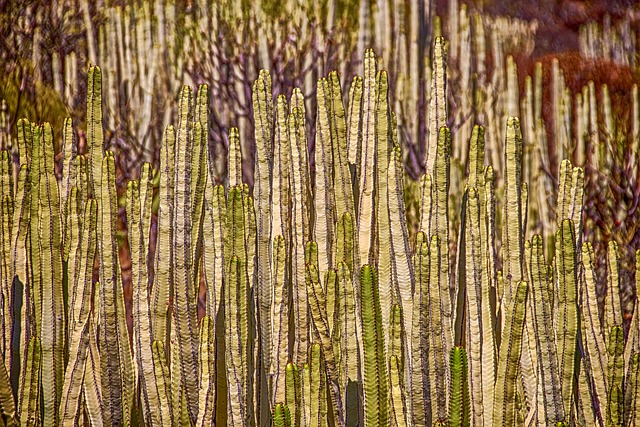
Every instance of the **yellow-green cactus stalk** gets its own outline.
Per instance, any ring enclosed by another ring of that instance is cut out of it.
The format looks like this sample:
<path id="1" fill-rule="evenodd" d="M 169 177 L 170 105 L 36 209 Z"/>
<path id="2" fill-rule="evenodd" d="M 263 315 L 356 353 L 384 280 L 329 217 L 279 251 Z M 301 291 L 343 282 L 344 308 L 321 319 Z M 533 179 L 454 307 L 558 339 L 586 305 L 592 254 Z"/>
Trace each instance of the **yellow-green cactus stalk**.
<path id="1" fill-rule="evenodd" d="M 245 425 L 247 414 L 247 397 L 248 391 L 247 382 L 248 344 L 248 315 L 248 292 L 247 253 L 245 241 L 245 230 L 248 225 L 245 220 L 242 187 L 237 185 L 229 190 L 227 205 L 227 229 L 225 239 L 225 286 L 224 290 L 225 318 L 225 335 L 227 378 L 229 390 L 228 410 L 229 421 L 236 425 Z"/>
<path id="2" fill-rule="evenodd" d="M 614 326 L 610 330 L 607 343 L 608 362 L 607 373 L 607 385 L 608 389 L 606 398 L 607 402 L 605 424 L 607 426 L 618 426 L 622 425 L 624 409 L 623 407 L 624 399 L 623 391 L 624 389 L 624 334 L 622 328 L 618 326 Z"/>
<path id="3" fill-rule="evenodd" d="M 62 282 L 63 271 L 62 266 L 62 242 L 58 188 L 54 173 L 53 136 L 51 126 L 46 122 L 38 134 L 39 138 L 34 141 L 39 147 L 33 161 L 39 163 L 39 177 L 33 176 L 32 182 L 38 182 L 37 198 L 31 200 L 38 207 L 37 216 L 40 227 L 38 234 L 39 266 L 41 273 L 38 284 L 33 282 L 32 286 L 40 286 L 42 302 L 41 323 L 42 379 L 44 406 L 43 421 L 45 425 L 56 425 L 59 421 L 59 408 L 64 378 L 64 349 L 66 344 L 65 323 Z"/>
<path id="4" fill-rule="evenodd" d="M 464 240 L 465 244 L 466 300 L 466 319 L 465 331 L 467 339 L 469 374 L 469 391 L 472 398 L 470 410 L 474 424 L 481 424 L 487 422 L 493 400 L 494 391 L 495 363 L 496 357 L 493 315 L 491 311 L 489 278 L 485 263 L 482 229 L 486 227 L 482 222 L 480 197 L 475 187 L 470 187 L 467 191 Z"/>
<path id="5" fill-rule="evenodd" d="M 348 133 L 347 137 L 348 155 L 348 160 L 350 165 L 355 165 L 359 171 L 360 164 L 359 159 L 361 151 L 361 134 L 360 132 L 362 116 L 360 112 L 362 107 L 363 85 L 363 78 L 360 76 L 355 76 L 352 81 L 349 91 L 349 98 L 347 116 L 347 125 Z M 356 179 L 360 175 L 356 173 Z"/>
<path id="6" fill-rule="evenodd" d="M 553 307 L 549 290 L 549 281 L 547 276 L 542 236 L 536 234 L 531 240 L 525 243 L 526 263 L 531 290 L 531 299 L 533 330 L 535 331 L 537 364 L 539 381 L 546 386 L 537 388 L 538 412 L 538 420 L 546 425 L 565 419 L 565 409 L 562 397 L 562 389 L 557 351 L 557 343 L 552 320 L 554 316 Z"/>
<path id="7" fill-rule="evenodd" d="M 261 70 L 258 79 L 254 82 L 252 96 L 254 119 L 254 132 L 256 144 L 253 197 L 255 201 L 256 237 L 256 290 L 258 321 L 258 328 L 260 340 L 261 364 L 263 371 L 258 373 L 258 381 L 262 380 L 262 374 L 270 372 L 272 344 L 272 336 L 271 313 L 273 296 L 272 292 L 273 286 L 270 256 L 272 201 L 271 193 L 272 165 L 273 106 L 271 88 L 271 78 L 267 70 Z M 263 392 L 268 396 L 268 389 Z"/>
<path id="8" fill-rule="evenodd" d="M 562 223 L 562 227 L 556 234 L 556 263 L 558 281 L 557 290 L 558 294 L 557 298 L 558 310 L 556 314 L 556 333 L 558 340 L 558 360 L 562 394 L 565 414 L 570 412 L 573 390 L 575 366 L 575 356 L 577 349 L 578 319 L 577 274 L 575 240 L 573 220 L 565 219 Z"/>
<path id="9" fill-rule="evenodd" d="M 332 402 L 332 406 L 336 425 L 342 426 L 345 424 L 344 417 L 344 410 L 342 402 L 342 398 L 331 337 L 327 312 L 327 297 L 320 282 L 319 273 L 318 268 L 313 264 L 308 264 L 306 273 L 307 291 L 309 299 L 309 304 L 314 330 L 314 336 L 319 339 L 323 354 L 327 380 Z"/>
<path id="10" fill-rule="evenodd" d="M 289 289 L 286 282 L 287 273 L 286 270 L 286 263 L 287 257 L 285 243 L 285 238 L 282 236 L 276 236 L 272 247 L 273 267 L 272 271 L 273 277 L 273 289 L 271 313 L 270 317 L 271 321 L 270 327 L 273 334 L 273 338 L 274 342 L 269 344 L 272 348 L 272 357 L 270 365 L 270 376 L 272 392 L 271 397 L 272 400 L 285 401 L 286 377 L 289 353 L 288 349 L 289 323 Z"/>
<path id="11" fill-rule="evenodd" d="M 169 300 L 173 282 L 172 266 L 174 265 L 173 232 L 174 213 L 175 140 L 175 128 L 169 124 L 164 131 L 160 156 L 160 175 L 157 238 L 155 253 L 155 271 L 152 289 L 151 307 L 153 315 L 152 320 L 152 326 L 153 340 L 168 341 Z"/>
<path id="12" fill-rule="evenodd" d="M 640 390 L 639 378 L 640 372 L 640 353 L 634 353 L 631 359 L 625 377 L 624 419 L 624 426 L 631 426 L 636 425 L 640 420 L 639 406 Z"/>
<path id="13" fill-rule="evenodd" d="M 526 282 L 521 281 L 517 285 L 510 303 L 506 308 L 505 322 L 500 348 L 496 375 L 495 394 L 493 409 L 493 425 L 515 425 L 516 409 L 516 390 L 518 366 L 522 347 L 522 336 L 525 320 L 526 303 L 528 291 L 528 286 Z"/>
<path id="14" fill-rule="evenodd" d="M 332 139 L 332 151 L 333 155 L 332 159 L 334 172 L 335 210 L 335 216 L 337 220 L 343 213 L 355 214 L 354 197 L 351 173 L 349 168 L 348 149 L 348 132 L 340 82 L 337 72 L 332 71 L 329 75 L 327 80 L 331 96 L 330 101 L 330 124 Z M 359 114 L 359 103 L 356 110 Z M 357 87 L 351 87 L 355 91 Z M 354 104 L 358 101 L 353 100 Z"/>
<path id="15" fill-rule="evenodd" d="M 429 280 L 430 268 L 429 245 L 423 231 L 418 231 L 417 240 L 420 244 L 416 243 L 414 259 L 415 283 L 413 310 L 413 319 L 411 337 L 414 344 L 411 351 L 412 366 L 411 377 L 411 409 L 414 425 L 419 426 L 425 426 L 430 425 L 431 393 L 430 378 L 424 367 L 430 366 L 430 362 L 427 358 L 426 344 L 428 340 L 429 326 L 428 308 L 429 300 Z"/>
<path id="16" fill-rule="evenodd" d="M 71 258 L 77 260 L 78 268 L 78 273 L 70 276 L 70 288 L 71 300 L 69 306 L 69 357 L 66 370 L 62 398 L 60 405 L 60 416 L 62 424 L 77 423 L 82 411 L 82 393 L 90 331 L 89 324 L 91 305 L 91 293 L 93 289 L 91 278 L 97 243 L 96 241 L 97 205 L 95 200 L 91 199 L 84 207 L 84 213 L 82 223 L 82 237 L 78 236 L 74 245 L 73 252 L 77 255 Z M 75 201 L 71 206 L 71 215 L 77 215 L 77 205 Z M 72 221 L 68 224 L 79 228 L 79 224 Z M 71 192 L 71 197 L 75 197 L 76 193 L 75 188 Z"/>
<path id="17" fill-rule="evenodd" d="M 430 98 L 428 128 L 429 139 L 425 148 L 425 164 L 427 173 L 433 173 L 440 130 L 440 128 L 447 125 L 446 85 L 447 79 L 446 75 L 445 54 L 445 42 L 444 38 L 439 36 L 435 38 L 432 51 L 433 55 L 432 62 L 433 66 L 431 80 Z"/>
<path id="18" fill-rule="evenodd" d="M 90 66 L 88 73 L 87 104 L 87 132 L 86 141 L 89 159 L 89 192 L 95 199 L 99 197 L 98 187 L 102 181 L 101 177 L 104 139 L 103 126 L 102 97 L 102 73 L 100 68 L 96 66 Z"/>
<path id="19" fill-rule="evenodd" d="M 192 237 L 194 199 L 202 196 L 192 192 L 191 183 L 199 178 L 192 175 L 192 159 L 194 143 L 200 143 L 201 133 L 201 126 L 199 122 L 193 123 L 193 96 L 191 88 L 184 87 L 181 94 L 179 122 L 176 135 L 175 160 L 175 199 L 176 211 L 172 246 L 174 251 L 172 307 L 173 315 L 171 333 L 175 339 L 173 343 L 177 352 L 172 352 L 172 392 L 174 402 L 179 402 L 180 409 L 174 408 L 174 414 L 186 411 L 193 424 L 197 418 L 198 407 L 197 368 L 198 347 L 197 326 L 195 270 Z M 200 174 L 207 174 L 202 169 Z"/>
<path id="20" fill-rule="evenodd" d="M 113 154 L 108 151 L 104 157 L 100 174 L 102 181 L 97 187 L 99 191 L 98 214 L 98 251 L 100 259 L 100 278 L 101 288 L 99 293 L 100 335 L 99 340 L 102 351 L 100 356 L 102 384 L 102 394 L 105 401 L 105 420 L 116 424 L 129 422 L 130 413 L 134 391 L 134 382 L 131 353 L 125 316 L 123 293 L 118 257 L 117 241 L 115 237 L 117 226 L 117 197 L 115 185 L 115 163 Z"/>
<path id="21" fill-rule="evenodd" d="M 582 280 L 581 311 L 581 331 L 584 338 L 585 361 L 590 364 L 594 391 L 599 398 L 600 409 L 597 415 L 601 421 L 605 418 L 606 410 L 608 353 L 606 347 L 604 330 L 599 318 L 597 299 L 594 252 L 591 243 L 585 242 L 582 246 L 582 254 L 581 258 L 582 268 L 584 272 L 581 276 Z"/>
<path id="22" fill-rule="evenodd" d="M 308 329 L 309 324 L 306 306 L 307 297 L 304 260 L 304 253 L 305 237 L 308 233 L 305 207 L 306 180 L 304 166 L 300 168 L 301 164 L 306 165 L 306 157 L 302 151 L 306 151 L 303 134 L 304 126 L 302 113 L 300 109 L 296 109 L 288 118 L 288 125 L 291 153 L 291 163 L 290 186 L 292 200 L 291 227 L 292 232 L 291 243 L 291 277 L 293 297 L 293 315 L 298 323 L 294 333 L 294 345 L 292 359 L 296 364 L 300 365 L 305 362 L 309 342 Z"/>
<path id="23" fill-rule="evenodd" d="M 128 236 L 131 253 L 133 293 L 133 306 L 132 310 L 133 320 L 133 339 L 134 369 L 142 403 L 142 417 L 148 425 L 160 425 L 170 421 L 168 407 L 160 405 L 160 398 L 157 388 L 157 382 L 154 372 L 154 363 L 152 347 L 151 312 L 148 289 L 148 237 L 151 213 L 151 200 L 152 194 L 151 169 L 149 164 L 145 164 L 142 168 L 139 187 L 135 182 L 130 182 L 127 189 L 127 206 Z"/>
<path id="24" fill-rule="evenodd" d="M 403 369 L 400 365 L 399 358 L 395 355 L 391 355 L 389 359 L 390 395 L 390 417 L 391 425 L 395 427 L 403 427 L 407 426 L 407 420 L 406 401 L 404 398 L 404 388 L 402 384 L 401 374 Z"/>
<path id="25" fill-rule="evenodd" d="M 212 424 L 215 416 L 215 399 L 216 395 L 215 372 L 215 326 L 214 319 L 208 316 L 204 316 L 200 321 L 199 342 L 198 375 L 198 379 L 199 389 L 197 426 L 208 426 Z"/>
<path id="26" fill-rule="evenodd" d="M 319 272 L 322 276 L 333 264 L 333 248 L 335 235 L 336 205 L 335 194 L 333 183 L 334 167 L 332 153 L 331 116 L 331 94 L 329 84 L 326 79 L 320 78 L 317 84 L 317 95 L 318 109 L 316 129 L 315 158 L 316 171 L 314 192 L 315 212 L 314 236 L 320 250 L 319 263 Z"/>
<path id="27" fill-rule="evenodd" d="M 364 64 L 364 75 L 362 125 L 362 147 L 360 151 L 360 165 L 358 215 L 358 235 L 359 261 L 364 264 L 372 261 L 374 242 L 375 218 L 373 214 L 375 205 L 373 192 L 375 184 L 373 171 L 374 167 L 376 132 L 376 93 L 377 89 L 376 80 L 375 56 L 372 50 L 366 50 Z"/>
<path id="28" fill-rule="evenodd" d="M 449 284 L 442 279 L 446 274 L 444 270 L 448 270 L 448 263 L 441 252 L 442 240 L 438 235 L 434 235 L 431 239 L 429 246 L 429 281 L 427 287 L 427 295 L 423 303 L 428 307 L 432 307 L 432 310 L 427 310 L 427 319 L 425 320 L 426 332 L 430 350 L 429 354 L 424 357 L 428 359 L 428 384 L 430 396 L 430 408 L 427 408 L 434 422 L 438 420 L 446 420 L 448 412 L 448 386 L 450 379 L 450 372 L 448 357 L 453 341 L 449 307 Z"/>

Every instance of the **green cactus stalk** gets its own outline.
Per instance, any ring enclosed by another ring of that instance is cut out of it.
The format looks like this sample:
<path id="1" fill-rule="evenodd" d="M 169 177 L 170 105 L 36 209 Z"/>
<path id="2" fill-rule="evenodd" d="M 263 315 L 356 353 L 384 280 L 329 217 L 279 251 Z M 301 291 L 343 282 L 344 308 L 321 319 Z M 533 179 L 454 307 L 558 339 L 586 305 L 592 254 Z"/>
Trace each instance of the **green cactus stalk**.
<path id="1" fill-rule="evenodd" d="M 40 157 L 39 159 L 41 128 L 31 123 L 32 135 L 33 139 L 30 148 L 31 167 L 29 171 L 29 181 L 32 188 L 29 194 L 29 218 L 35 219 L 29 221 L 29 225 L 27 249 L 30 256 L 30 261 L 27 268 L 28 278 L 25 283 L 30 289 L 30 293 L 32 297 L 33 305 L 32 311 L 35 334 L 40 338 L 42 333 L 42 301 L 41 278 L 42 275 L 40 267 L 41 263 L 41 242 L 39 238 L 39 202 L 38 198 L 39 188 L 39 181 L 36 177 L 40 175 Z"/>
<path id="2" fill-rule="evenodd" d="M 285 376 L 285 398 L 286 406 L 289 408 L 292 415 L 292 426 L 296 427 L 300 426 L 300 421 L 302 413 L 301 402 L 301 392 L 300 377 L 298 369 L 296 365 L 292 363 L 288 363 L 286 367 Z"/>
<path id="3" fill-rule="evenodd" d="M 420 187 L 421 191 L 420 198 L 421 202 L 420 213 L 420 219 L 419 230 L 423 231 L 425 234 L 429 234 L 431 229 L 433 188 L 433 178 L 430 173 L 426 173 L 420 177 Z"/>
<path id="4" fill-rule="evenodd" d="M 67 270 L 67 287 L 70 288 L 69 284 L 73 285 L 76 281 L 79 270 L 81 258 L 79 257 L 81 254 L 77 252 L 77 246 L 80 241 L 80 235 L 82 230 L 81 225 L 82 221 L 78 201 L 78 190 L 75 186 L 71 188 L 69 198 L 67 198 L 65 209 L 67 210 L 66 216 L 65 235 L 63 260 L 66 264 Z M 72 322 L 73 305 L 69 305 L 67 310 L 68 314 L 68 323 L 69 333 L 72 329 Z"/>
<path id="5" fill-rule="evenodd" d="M 328 329 L 332 341 L 333 353 L 336 355 L 335 343 L 333 339 L 335 328 L 335 322 L 337 301 L 339 297 L 337 285 L 337 272 L 334 268 L 325 273 L 323 282 L 324 284 L 326 300 L 326 309 Z"/>
<path id="6" fill-rule="evenodd" d="M 198 294 L 199 282 L 201 273 L 200 268 L 200 263 L 203 249 L 202 234 L 203 236 L 204 205 L 205 189 L 208 179 L 208 169 L 207 165 L 208 149 L 208 132 L 199 118 L 207 115 L 208 95 L 208 86 L 202 84 L 198 89 L 196 101 L 192 139 L 193 154 L 191 160 L 191 179 L 192 211 L 191 244 L 193 272 L 194 295 Z"/>
<path id="7" fill-rule="evenodd" d="M 345 262 L 339 262 L 337 268 L 337 282 L 338 294 L 336 310 L 336 317 L 334 331 L 334 342 L 340 341 L 339 349 L 337 366 L 339 371 L 339 383 L 344 396 L 343 401 L 345 412 L 345 425 L 350 426 L 356 425 L 359 419 L 359 413 L 358 409 L 361 395 L 360 387 L 361 383 L 361 375 L 359 371 L 360 365 L 361 343 L 358 337 L 358 323 L 355 289 L 352 274 Z M 353 241 L 353 229 L 349 221 L 349 240 Z"/>
<path id="8" fill-rule="evenodd" d="M 336 258 L 337 264 L 343 262 L 351 273 L 355 265 L 355 261 L 356 251 L 354 247 L 356 243 L 354 229 L 353 216 L 347 212 L 341 215 L 336 226 Z"/>
<path id="9" fill-rule="evenodd" d="M 75 164 L 75 171 L 76 175 L 75 180 L 80 195 L 80 199 L 82 203 L 86 203 L 90 196 L 90 180 L 89 182 L 88 168 L 89 166 L 86 155 L 77 155 L 72 162 Z"/>
<path id="10" fill-rule="evenodd" d="M 376 271 L 370 265 L 366 264 L 361 269 L 360 279 L 361 315 L 363 338 L 364 359 L 362 364 L 364 383 L 364 425 L 368 427 L 386 426 L 388 422 L 388 391 L 386 362 L 383 337 L 381 313 Z"/>
<path id="11" fill-rule="evenodd" d="M 28 247 L 29 217 L 30 213 L 29 178 L 27 165 L 23 164 L 18 172 L 17 189 L 14 205 L 11 236 L 12 240 L 9 259 L 10 263 L 9 273 L 13 280 L 13 328 L 12 369 L 10 373 L 10 377 L 16 398 L 19 403 L 20 387 L 20 378 L 23 374 L 26 362 L 27 353 L 26 349 L 31 337 L 36 335 L 34 305 L 29 292 L 25 291 L 25 286 L 28 281 L 28 269 L 29 262 Z M 18 404 L 18 414 L 20 409 Z"/>
<path id="12" fill-rule="evenodd" d="M 403 324 L 403 316 L 402 307 L 398 304 L 393 304 L 391 311 L 389 342 L 388 353 L 392 356 L 397 356 L 398 368 L 400 372 L 404 372 L 405 360 L 405 340 Z"/>
<path id="13" fill-rule="evenodd" d="M 483 264 L 486 266 L 486 275 L 490 289 L 490 301 L 491 307 L 495 310 L 494 335 L 496 342 L 496 348 L 500 346 L 501 330 L 498 313 L 502 296 L 498 293 L 498 276 L 496 268 L 496 244 L 495 240 L 496 234 L 496 205 L 493 167 L 487 166 L 484 171 L 484 226 L 480 229 L 485 231 L 482 235 L 485 249 L 482 253 L 485 255 Z"/>
<path id="14" fill-rule="evenodd" d="M 295 177 L 295 167 L 299 168 L 298 172 L 300 179 L 298 186 L 301 192 L 301 197 L 304 203 L 302 204 L 303 234 L 306 241 L 313 240 L 312 233 L 312 212 L 313 201 L 310 174 L 310 168 L 307 136 L 305 131 L 306 127 L 306 114 L 305 99 L 299 87 L 293 89 L 290 101 L 290 113 L 299 118 L 293 123 L 290 119 L 289 131 L 291 154 L 291 164 L 290 177 Z M 294 148 L 296 151 L 299 161 L 294 164 Z M 291 131 L 292 124 L 296 132 Z M 292 186 L 292 195 L 295 195 L 295 193 Z"/>
<path id="15" fill-rule="evenodd" d="M 64 122 L 62 136 L 63 140 L 61 146 L 63 156 L 62 175 L 60 193 L 60 204 L 63 208 L 63 218 L 65 218 L 63 224 L 65 236 L 64 240 L 66 244 L 67 239 L 66 236 L 68 231 L 66 224 L 67 212 L 66 207 L 70 192 L 75 183 L 75 165 L 73 160 L 77 155 L 77 144 L 73 129 L 73 122 L 71 118 L 66 118 Z M 66 250 L 64 254 L 68 254 Z"/>
<path id="16" fill-rule="evenodd" d="M 239 131 L 238 128 L 230 128 L 228 137 L 229 139 L 228 164 L 228 177 L 229 187 L 239 185 L 243 182 L 242 163 L 242 153 L 240 143 Z"/>
<path id="17" fill-rule="evenodd" d="M 287 405 L 279 403 L 274 406 L 272 418 L 273 426 L 276 427 L 291 427 L 292 425 L 291 415 Z"/>
<path id="18" fill-rule="evenodd" d="M 449 427 L 467 427 L 471 426 L 469 393 L 467 373 L 468 375 L 468 368 L 466 351 L 460 347 L 452 347 L 450 354 L 450 361 L 451 377 L 450 390 Z"/>

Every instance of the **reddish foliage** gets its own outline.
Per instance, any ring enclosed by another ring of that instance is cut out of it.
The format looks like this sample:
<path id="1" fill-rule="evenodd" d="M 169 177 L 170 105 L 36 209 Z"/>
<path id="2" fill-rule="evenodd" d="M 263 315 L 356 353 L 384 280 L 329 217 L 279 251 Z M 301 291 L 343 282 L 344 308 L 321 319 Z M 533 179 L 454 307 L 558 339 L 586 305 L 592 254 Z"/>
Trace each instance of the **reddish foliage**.
<path id="1" fill-rule="evenodd" d="M 572 51 L 545 55 L 537 58 L 521 55 L 513 55 L 518 68 L 519 83 L 521 94 L 524 90 L 524 80 L 527 75 L 534 76 L 536 63 L 540 62 L 542 66 L 543 96 L 542 113 L 547 135 L 547 140 L 550 144 L 549 151 L 551 158 L 551 170 L 556 171 L 560 159 L 555 159 L 555 136 L 553 132 L 552 77 L 552 68 L 553 60 L 557 59 L 564 76 L 565 84 L 573 94 L 572 111 L 575 106 L 575 94 L 580 93 L 583 87 L 588 85 L 590 81 L 594 82 L 598 100 L 601 100 L 601 87 L 606 84 L 609 90 L 614 118 L 618 119 L 619 123 L 628 123 L 631 102 L 630 95 L 633 84 L 640 84 L 640 75 L 630 67 L 616 64 L 610 61 L 586 59 L 581 56 L 579 52 Z"/>

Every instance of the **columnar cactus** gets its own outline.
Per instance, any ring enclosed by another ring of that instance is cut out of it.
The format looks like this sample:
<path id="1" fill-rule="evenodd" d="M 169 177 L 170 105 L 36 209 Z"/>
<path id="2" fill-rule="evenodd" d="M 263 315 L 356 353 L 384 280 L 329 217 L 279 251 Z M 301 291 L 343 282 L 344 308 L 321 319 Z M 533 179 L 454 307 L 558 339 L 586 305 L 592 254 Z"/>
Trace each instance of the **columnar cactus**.
<path id="1" fill-rule="evenodd" d="M 621 248 L 612 240 L 607 251 L 607 288 L 602 318 L 598 309 L 594 247 L 583 235 L 582 214 L 587 170 L 566 160 L 559 163 L 557 196 L 534 202 L 545 190 L 545 182 L 527 183 L 538 172 L 523 137 L 534 138 L 542 131 L 538 85 L 528 80 L 522 132 L 519 119 L 505 113 L 518 110 L 515 65 L 506 66 L 500 104 L 487 127 L 473 126 L 459 134 L 447 127 L 445 41 L 439 36 L 434 43 L 425 172 L 415 184 L 404 177 L 402 119 L 392 111 L 391 82 L 372 50 L 365 52 L 364 77 L 354 77 L 345 106 L 337 73 L 316 80 L 315 153 L 309 151 L 307 106 L 312 99 L 296 88 L 289 99 L 273 95 L 271 75 L 261 70 L 252 90 L 255 180 L 248 182 L 246 124 L 230 129 L 226 181 L 216 174 L 220 160 L 209 151 L 209 87 L 180 91 L 177 125 L 165 127 L 158 171 L 146 162 L 125 191 L 126 245 L 120 247 L 115 154 L 104 150 L 101 70 L 90 68 L 86 146 L 83 154 L 70 119 L 63 124 L 61 182 L 55 182 L 53 127 L 19 120 L 15 160 L 21 165 L 14 180 L 9 151 L 0 152 L 1 337 L 0 408 L 5 425 L 167 425 L 262 425 L 270 421 L 279 426 L 470 426 L 509 425 L 634 425 L 637 417 L 640 323 L 636 314 L 627 326 Z M 132 338 L 127 329 L 120 250 L 126 248 L 131 262 Z M 506 142 L 499 146 L 488 134 L 498 127 Z M 468 32 L 469 17 L 464 9 L 458 15 L 463 32 Z M 471 42 L 463 37 L 449 47 L 459 49 Z M 468 174 L 464 169 L 456 156 L 468 158 Z M 457 147 L 466 131 L 469 147 Z M 555 213 L 556 234 L 547 233 Z M 376 11 L 375 20 L 383 23 L 385 11 Z"/>

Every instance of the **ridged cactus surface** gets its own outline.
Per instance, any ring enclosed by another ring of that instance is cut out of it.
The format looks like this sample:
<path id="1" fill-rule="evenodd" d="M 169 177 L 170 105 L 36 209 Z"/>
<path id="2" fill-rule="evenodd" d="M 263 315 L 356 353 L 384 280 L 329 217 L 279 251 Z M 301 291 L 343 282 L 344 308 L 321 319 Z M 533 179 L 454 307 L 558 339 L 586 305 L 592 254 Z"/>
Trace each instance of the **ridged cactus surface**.
<path id="1" fill-rule="evenodd" d="M 226 129 L 227 157 L 209 148 L 213 99 L 208 85 L 181 88 L 175 125 L 165 126 L 157 167 L 144 162 L 137 177 L 118 189 L 116 156 L 105 144 L 102 95 L 108 89 L 99 66 L 89 68 L 85 140 L 81 145 L 74 122 L 66 120 L 58 143 L 51 125 L 18 120 L 16 146 L 0 152 L 0 287 L 0 405 L 1 425 L 48 426 L 363 426 L 367 427 L 496 426 L 635 426 L 640 415 L 640 322 L 626 302 L 621 250 L 614 240 L 607 245 L 605 302 L 599 306 L 594 245 L 583 235 L 585 169 L 563 159 L 558 166 L 557 197 L 548 207 L 539 198 L 547 185 L 537 174 L 527 138 L 535 134 L 528 117 L 520 122 L 515 63 L 508 58 L 506 104 L 513 114 L 464 130 L 449 128 L 446 55 L 454 47 L 438 35 L 432 45 L 428 123 L 419 181 L 406 177 L 402 120 L 389 95 L 394 83 L 373 50 L 365 50 L 361 76 L 354 77 L 348 91 L 336 71 L 316 80 L 314 136 L 308 134 L 309 93 L 296 88 L 289 97 L 274 90 L 276 81 L 267 70 L 260 71 L 250 91 L 253 135 L 243 126 Z M 123 284 L 126 264 L 132 291 L 130 328 Z M 529 99 L 521 108 L 534 117 L 535 103 Z M 245 165 L 252 160 L 255 176 L 247 180 Z M 459 15 L 464 27 L 470 25 L 466 10 Z M 640 272 L 640 250 L 636 255 L 636 269 Z M 496 127 L 503 144 L 496 145 Z"/>

